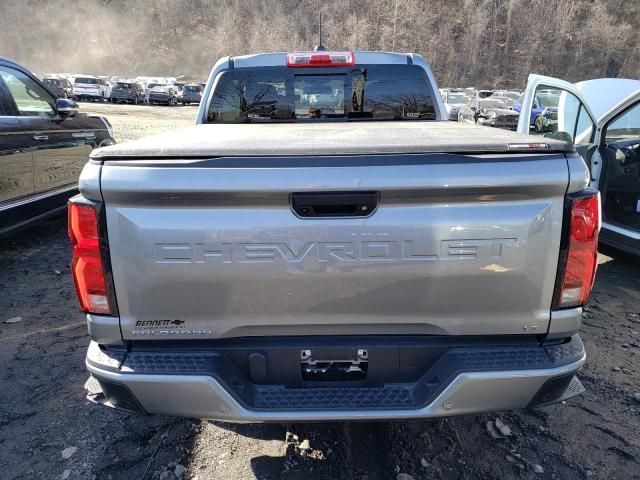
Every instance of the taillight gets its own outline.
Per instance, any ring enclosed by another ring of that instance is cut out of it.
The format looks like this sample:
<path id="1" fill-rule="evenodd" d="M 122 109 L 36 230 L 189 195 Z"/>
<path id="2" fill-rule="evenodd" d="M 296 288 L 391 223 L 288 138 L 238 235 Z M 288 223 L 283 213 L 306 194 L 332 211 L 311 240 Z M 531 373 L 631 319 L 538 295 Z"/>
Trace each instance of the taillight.
<path id="1" fill-rule="evenodd" d="M 107 277 L 101 249 L 99 217 L 99 207 L 87 204 L 68 202 L 68 231 L 72 246 L 72 272 L 77 294 L 82 311 L 89 313 L 104 314 L 109 315 L 113 313 L 113 306 L 109 294 Z"/>
<path id="2" fill-rule="evenodd" d="M 291 53 L 287 54 L 287 67 L 310 67 L 353 66 L 355 63 L 355 58 L 353 52 L 305 52 Z"/>
<path id="3" fill-rule="evenodd" d="M 585 304 L 589 297 L 594 281 L 597 264 L 597 254 L 598 236 L 601 224 L 600 201 L 599 192 L 591 189 L 569 198 L 567 211 L 568 219 L 568 229 L 565 250 L 560 254 L 564 256 L 564 266 L 561 258 L 559 275 L 555 294 L 554 306 L 558 308 L 577 307 Z"/>

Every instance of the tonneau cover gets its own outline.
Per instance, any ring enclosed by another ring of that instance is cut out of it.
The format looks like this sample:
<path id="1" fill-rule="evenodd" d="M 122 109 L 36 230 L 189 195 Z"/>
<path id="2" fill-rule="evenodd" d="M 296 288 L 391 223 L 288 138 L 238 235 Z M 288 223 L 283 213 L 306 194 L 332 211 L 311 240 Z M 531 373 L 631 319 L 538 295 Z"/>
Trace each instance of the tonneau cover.
<path id="1" fill-rule="evenodd" d="M 359 122 L 332 123 L 222 124 L 197 125 L 95 150 L 91 155 L 92 159 L 103 160 L 158 158 L 201 158 L 223 156 L 256 156 L 376 154 L 431 153 L 480 153 L 533 152 L 542 153 L 575 151 L 571 144 L 543 137 L 531 137 L 500 129 L 452 122 L 407 121 Z"/>

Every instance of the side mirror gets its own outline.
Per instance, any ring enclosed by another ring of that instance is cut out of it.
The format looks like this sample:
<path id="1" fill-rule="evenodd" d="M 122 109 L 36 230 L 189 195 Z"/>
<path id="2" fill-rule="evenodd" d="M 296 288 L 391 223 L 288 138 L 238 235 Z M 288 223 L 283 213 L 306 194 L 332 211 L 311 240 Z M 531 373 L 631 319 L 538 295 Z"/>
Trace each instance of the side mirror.
<path id="1" fill-rule="evenodd" d="M 56 109 L 58 113 L 61 117 L 71 117 L 76 115 L 78 111 L 78 107 L 77 103 L 73 100 L 66 98 L 60 98 L 56 100 Z"/>

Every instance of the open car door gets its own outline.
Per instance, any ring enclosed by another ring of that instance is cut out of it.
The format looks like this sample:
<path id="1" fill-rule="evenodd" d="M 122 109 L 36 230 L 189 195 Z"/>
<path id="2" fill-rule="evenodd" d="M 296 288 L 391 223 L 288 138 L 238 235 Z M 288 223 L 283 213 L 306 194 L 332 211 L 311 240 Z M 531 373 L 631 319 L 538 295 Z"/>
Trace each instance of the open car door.
<path id="1" fill-rule="evenodd" d="M 597 108 L 588 95 L 587 87 L 594 91 L 594 97 L 600 100 L 610 92 L 615 92 L 619 100 L 615 106 L 604 106 L 601 116 L 597 121 L 596 141 L 598 148 L 591 166 L 591 174 L 601 192 L 603 225 L 600 236 L 601 242 L 640 256 L 640 80 L 599 79 L 576 84 L 583 89 L 583 95 L 592 104 L 594 111 Z"/>
<path id="2" fill-rule="evenodd" d="M 603 223 L 600 238 L 603 243 L 640 255 L 640 81 L 621 79 L 598 79 L 574 84 L 555 78 L 538 75 L 530 75 L 522 103 L 518 126 L 518 133 L 544 136 L 571 142 L 586 162 L 591 172 L 591 186 L 601 191 L 603 214 Z"/>
<path id="3" fill-rule="evenodd" d="M 523 98 L 517 132 L 526 134 L 539 135 L 567 141 L 573 143 L 576 147 L 583 146 L 593 146 L 596 123 L 594 115 L 576 85 L 556 78 L 533 74 L 529 76 L 527 86 Z"/>

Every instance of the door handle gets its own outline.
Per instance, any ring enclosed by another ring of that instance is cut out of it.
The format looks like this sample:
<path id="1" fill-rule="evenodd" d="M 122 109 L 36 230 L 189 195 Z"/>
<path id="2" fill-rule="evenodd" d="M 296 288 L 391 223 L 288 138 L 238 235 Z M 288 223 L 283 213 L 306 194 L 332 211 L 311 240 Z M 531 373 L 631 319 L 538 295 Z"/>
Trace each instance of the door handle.
<path id="1" fill-rule="evenodd" d="M 295 193 L 291 194 L 291 206 L 297 215 L 304 218 L 313 217 L 362 217 L 371 215 L 377 208 L 379 200 L 379 192 L 321 192 L 319 193 Z"/>
<path id="2" fill-rule="evenodd" d="M 32 136 L 33 140 L 44 141 L 48 140 L 48 135 L 42 134 L 35 134 Z"/>

